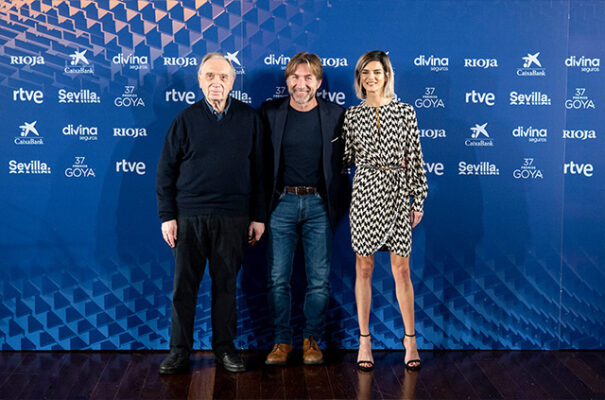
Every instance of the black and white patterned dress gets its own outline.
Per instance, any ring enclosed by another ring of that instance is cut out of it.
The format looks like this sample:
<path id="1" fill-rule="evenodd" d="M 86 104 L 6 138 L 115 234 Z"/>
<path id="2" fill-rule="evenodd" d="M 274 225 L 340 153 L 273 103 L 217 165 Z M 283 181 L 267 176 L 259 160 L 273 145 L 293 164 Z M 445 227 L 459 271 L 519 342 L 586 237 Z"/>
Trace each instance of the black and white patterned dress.
<path id="1" fill-rule="evenodd" d="M 353 250 L 359 255 L 368 256 L 385 247 L 401 256 L 408 257 L 411 251 L 411 239 L 410 210 L 423 212 L 423 203 L 428 191 L 415 111 L 411 105 L 393 101 L 386 105 L 376 108 L 363 103 L 349 108 L 346 113 L 343 128 L 343 135 L 345 142 L 344 167 L 358 166 L 354 177 L 350 216 L 351 233 Z M 405 158 L 407 167 L 402 169 L 401 162 Z M 410 196 L 413 200 L 410 205 Z"/>

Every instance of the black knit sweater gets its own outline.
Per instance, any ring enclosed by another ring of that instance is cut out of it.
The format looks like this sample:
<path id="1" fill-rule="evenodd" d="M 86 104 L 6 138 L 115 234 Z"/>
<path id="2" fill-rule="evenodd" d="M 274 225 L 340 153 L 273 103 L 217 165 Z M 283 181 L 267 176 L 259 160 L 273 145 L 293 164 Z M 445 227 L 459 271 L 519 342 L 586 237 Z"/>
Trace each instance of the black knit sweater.
<path id="1" fill-rule="evenodd" d="M 162 221 L 174 219 L 178 216 L 209 215 L 249 216 L 252 221 L 265 222 L 265 203 L 262 176 L 263 170 L 262 137 L 263 131 L 260 117 L 253 108 L 235 99 L 231 99 L 231 105 L 225 116 L 219 122 L 202 99 L 184 110 L 176 117 L 167 133 L 157 171 L 156 189 L 159 214 Z"/>

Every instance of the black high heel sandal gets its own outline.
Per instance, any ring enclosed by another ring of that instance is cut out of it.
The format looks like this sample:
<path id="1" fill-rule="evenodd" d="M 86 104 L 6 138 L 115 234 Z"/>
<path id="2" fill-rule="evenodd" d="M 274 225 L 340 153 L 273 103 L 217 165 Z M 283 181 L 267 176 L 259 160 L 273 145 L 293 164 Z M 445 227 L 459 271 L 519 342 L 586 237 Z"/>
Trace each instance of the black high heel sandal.
<path id="1" fill-rule="evenodd" d="M 366 371 L 366 372 L 370 371 L 374 369 L 374 362 L 370 361 L 365 361 L 361 360 L 363 361 L 357 361 L 357 368 L 362 371 Z M 367 335 L 360 334 L 360 337 L 370 337 L 371 339 L 371 334 L 365 334 Z M 361 364 L 370 364 L 370 366 L 365 366 Z"/>
<path id="2" fill-rule="evenodd" d="M 405 368 L 412 371 L 417 371 L 421 369 L 421 360 L 419 359 L 412 359 L 405 363 Z M 415 334 L 409 335 L 406 333 L 404 333 L 404 338 L 402 338 L 402 345 L 405 347 L 404 343 L 405 337 L 413 337 L 417 336 Z M 418 363 L 418 365 L 413 366 L 412 363 Z"/>

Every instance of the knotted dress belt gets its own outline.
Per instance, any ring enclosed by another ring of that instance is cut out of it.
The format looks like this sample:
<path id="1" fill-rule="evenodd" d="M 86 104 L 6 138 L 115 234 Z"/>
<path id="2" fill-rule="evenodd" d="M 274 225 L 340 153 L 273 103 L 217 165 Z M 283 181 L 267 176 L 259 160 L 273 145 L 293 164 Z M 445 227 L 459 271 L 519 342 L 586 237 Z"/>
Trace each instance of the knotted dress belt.
<path id="1" fill-rule="evenodd" d="M 377 165 L 361 164 L 356 166 L 359 168 L 365 168 L 378 170 L 382 171 L 393 170 L 404 170 L 405 168 L 401 165 Z"/>

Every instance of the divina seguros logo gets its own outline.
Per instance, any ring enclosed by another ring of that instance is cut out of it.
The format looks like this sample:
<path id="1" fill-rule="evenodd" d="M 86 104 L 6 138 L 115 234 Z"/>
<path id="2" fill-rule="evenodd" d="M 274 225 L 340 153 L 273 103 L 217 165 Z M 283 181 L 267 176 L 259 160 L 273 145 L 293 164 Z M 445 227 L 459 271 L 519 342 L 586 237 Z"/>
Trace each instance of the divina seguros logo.
<path id="1" fill-rule="evenodd" d="M 566 67 L 571 68 L 579 68 L 581 72 L 589 73 L 594 72 L 600 72 L 600 58 L 591 58 L 582 56 L 580 57 L 575 56 L 571 56 L 565 59 L 565 63 Z"/>
<path id="2" fill-rule="evenodd" d="M 291 58 L 282 54 L 278 56 L 273 53 L 271 53 L 263 59 L 264 65 L 274 66 L 278 66 L 282 68 L 280 69 L 285 69 L 287 65 Z M 341 57 L 320 57 L 321 62 L 323 67 L 337 68 L 349 66 L 347 58 Z"/>
<path id="3" fill-rule="evenodd" d="M 73 124 L 69 124 L 63 128 L 61 133 L 65 136 L 71 136 L 78 137 L 80 141 L 96 141 L 98 138 L 98 128 L 95 126 L 88 127 L 81 124 L 77 126 Z"/>
<path id="4" fill-rule="evenodd" d="M 419 56 L 415 58 L 413 62 L 415 66 L 420 67 L 429 67 L 431 72 L 444 72 L 449 70 L 449 58 L 445 57 L 438 57 L 433 55 L 427 56 L 423 55 L 419 55 Z"/>
<path id="5" fill-rule="evenodd" d="M 531 143 L 538 143 L 547 142 L 547 137 L 548 133 L 546 128 L 535 128 L 531 126 L 526 128 L 522 126 L 518 126 L 512 131 L 512 135 L 517 138 L 527 138 L 527 141 Z"/>
<path id="6" fill-rule="evenodd" d="M 116 65 L 125 66 L 132 70 L 144 70 L 149 69 L 149 61 L 147 56 L 137 56 L 133 54 L 124 55 L 124 53 L 120 53 L 112 58 L 112 63 Z"/>

